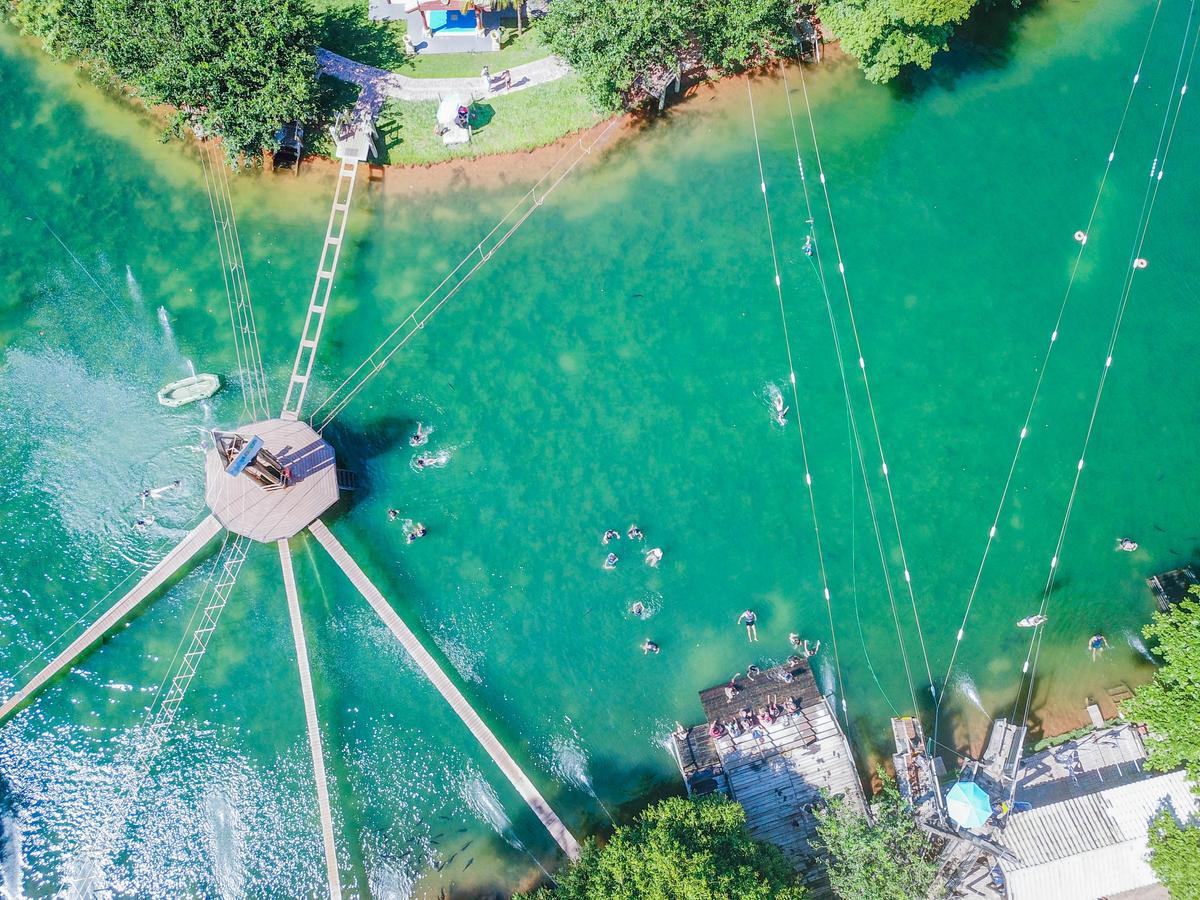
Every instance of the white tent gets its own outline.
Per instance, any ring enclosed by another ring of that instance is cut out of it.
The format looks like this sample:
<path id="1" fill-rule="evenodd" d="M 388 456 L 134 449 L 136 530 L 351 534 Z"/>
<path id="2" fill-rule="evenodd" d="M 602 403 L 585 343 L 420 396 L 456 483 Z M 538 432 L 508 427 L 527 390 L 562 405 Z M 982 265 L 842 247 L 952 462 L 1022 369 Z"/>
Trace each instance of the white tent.
<path id="1" fill-rule="evenodd" d="M 469 101 L 465 101 L 459 94 L 451 94 L 441 100 L 436 114 L 436 118 L 439 125 L 446 130 L 443 136 L 444 145 L 450 145 L 469 142 L 470 138 L 469 129 L 460 127 L 457 122 L 459 108 L 463 106 L 469 106 Z"/>

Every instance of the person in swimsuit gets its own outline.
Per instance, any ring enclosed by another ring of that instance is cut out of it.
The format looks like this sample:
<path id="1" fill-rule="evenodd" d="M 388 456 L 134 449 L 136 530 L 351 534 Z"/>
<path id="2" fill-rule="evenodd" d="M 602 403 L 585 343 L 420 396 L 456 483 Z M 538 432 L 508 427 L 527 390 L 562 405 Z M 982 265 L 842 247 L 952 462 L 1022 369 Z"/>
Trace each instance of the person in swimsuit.
<path id="1" fill-rule="evenodd" d="M 635 524 L 631 524 L 627 532 L 628 538 L 632 540 L 639 540 L 644 539 L 644 535 L 641 529 Z"/>
<path id="2" fill-rule="evenodd" d="M 650 653 L 658 654 L 660 651 L 660 647 L 654 642 L 648 639 L 643 642 L 642 648 L 644 655 Z"/>
<path id="3" fill-rule="evenodd" d="M 392 508 L 387 510 L 388 521 L 394 521 L 398 519 L 401 512 L 397 509 Z"/>
<path id="4" fill-rule="evenodd" d="M 616 554 L 610 552 L 607 556 L 604 565 L 605 570 L 614 568 L 619 559 Z"/>
<path id="5" fill-rule="evenodd" d="M 427 443 L 430 432 L 424 431 L 422 423 L 418 421 L 416 429 L 416 433 L 408 439 L 411 447 L 419 447 Z"/>
<path id="6" fill-rule="evenodd" d="M 803 640 L 803 651 L 806 658 L 813 656 L 819 651 L 820 645 L 820 640 L 817 640 L 815 644 L 810 648 L 808 640 Z"/>
<path id="7" fill-rule="evenodd" d="M 413 527 L 407 534 L 407 542 L 410 544 L 427 535 L 427 529 L 423 524 L 418 522 Z"/>
<path id="8" fill-rule="evenodd" d="M 758 641 L 756 627 L 756 614 L 751 610 L 747 609 L 738 617 L 737 624 L 745 624 L 749 641 L 753 642 Z"/>
<path id="9" fill-rule="evenodd" d="M 606 545 L 613 539 L 620 539 L 619 531 L 610 529 L 605 531 L 601 542 Z"/>
<path id="10" fill-rule="evenodd" d="M 1094 662 L 1097 658 L 1098 654 L 1102 653 L 1107 647 L 1107 642 L 1102 634 L 1096 634 L 1089 639 L 1088 646 Z"/>
<path id="11" fill-rule="evenodd" d="M 1128 538 L 1119 538 L 1117 542 L 1117 548 L 1122 551 L 1131 552 L 1138 550 L 1138 543 Z"/>
<path id="12" fill-rule="evenodd" d="M 644 618 L 646 614 L 645 604 L 640 601 L 636 601 L 630 608 L 630 613 L 640 618 Z"/>
<path id="13" fill-rule="evenodd" d="M 657 567 L 663 556 L 663 551 L 659 548 L 654 548 L 647 551 L 645 555 L 645 564 L 651 567 Z"/>

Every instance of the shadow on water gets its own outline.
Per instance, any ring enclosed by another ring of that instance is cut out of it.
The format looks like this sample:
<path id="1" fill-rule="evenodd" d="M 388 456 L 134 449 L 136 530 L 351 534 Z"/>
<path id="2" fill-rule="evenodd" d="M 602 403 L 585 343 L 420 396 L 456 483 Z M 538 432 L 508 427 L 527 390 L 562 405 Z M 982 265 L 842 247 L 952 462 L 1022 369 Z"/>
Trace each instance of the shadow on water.
<path id="1" fill-rule="evenodd" d="M 949 41 L 949 50 L 939 52 L 930 71 L 909 66 L 890 86 L 896 98 L 906 102 L 917 101 L 929 89 L 952 91 L 962 76 L 1002 69 L 1011 63 L 1019 21 L 1043 7 L 1043 0 L 1027 0 L 1011 3 L 1001 0 L 984 0 L 974 10 L 965 22 L 956 28 Z"/>
<path id="2" fill-rule="evenodd" d="M 329 518 L 332 522 L 371 495 L 373 486 L 370 475 L 372 461 L 405 444 L 416 429 L 417 421 L 406 417 L 390 416 L 379 420 L 368 430 L 364 431 L 348 427 L 339 422 L 332 423 L 323 435 L 334 448 L 339 469 L 349 470 L 355 476 L 355 491 L 343 493 L 342 499 Z"/>

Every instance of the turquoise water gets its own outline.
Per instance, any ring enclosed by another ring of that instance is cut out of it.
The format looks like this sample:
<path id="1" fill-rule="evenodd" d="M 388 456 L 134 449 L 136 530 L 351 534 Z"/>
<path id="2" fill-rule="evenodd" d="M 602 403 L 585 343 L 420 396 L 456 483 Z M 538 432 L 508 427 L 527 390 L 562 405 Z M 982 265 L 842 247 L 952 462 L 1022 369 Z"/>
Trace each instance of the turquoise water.
<path id="1" fill-rule="evenodd" d="M 698 721 L 697 689 L 787 655 L 790 630 L 822 641 L 818 672 L 837 687 L 796 432 L 774 426 L 766 394 L 789 379 L 744 83 L 731 81 L 590 158 L 337 420 L 327 435 L 362 487 L 330 524 L 401 613 L 439 652 L 553 805 L 579 835 L 678 781 L 664 741 L 676 721 Z M 932 671 L 941 682 L 1041 359 L 1150 19 L 1150 4 L 1051 3 L 1016 17 L 1009 33 L 964 45 L 909 90 L 869 87 L 843 62 L 810 75 L 814 115 Z M 6 692 L 29 660 L 131 572 L 146 568 L 202 513 L 201 429 L 236 423 L 241 410 L 226 305 L 200 168 L 192 150 L 158 142 L 158 128 L 5 32 L 0 42 L 4 134 L 0 211 L 7 288 L 0 309 L 0 454 L 3 458 L 0 665 Z M 1185 105 L 1098 419 L 1050 607 L 1032 724 L 1053 732 L 1079 723 L 1086 698 L 1148 677 L 1149 664 L 1131 642 L 1152 608 L 1144 576 L 1195 558 L 1195 368 L 1187 364 L 1194 308 L 1197 120 Z M 293 541 L 337 812 L 343 874 L 357 896 L 464 895 L 511 890 L 555 855 L 541 827 L 313 540 Z M 276 552 L 254 549 L 109 876 L 118 895 L 304 896 L 322 887 L 320 839 Z M 1010 714 L 1028 636 L 1012 624 L 1036 609 L 1078 459 L 1188 10 L 1165 4 L 967 630 L 940 737 L 958 750 L 979 743 L 990 715 Z M 782 82 L 760 77 L 754 90 L 850 726 L 865 770 L 887 748 L 887 715 L 912 706 L 853 449 L 824 300 L 801 247 L 807 228 Z M 115 763 L 172 659 L 209 570 L 200 565 L 0 732 L 5 787 L 6 885 L 33 897 L 54 894 L 77 861 L 92 824 L 122 790 Z M 464 164 L 427 189 L 360 184 L 312 391 L 317 401 L 355 366 L 526 189 L 535 167 L 518 163 L 486 181 Z M 327 215 L 332 174 L 315 169 L 298 179 L 242 176 L 232 186 L 274 407 L 280 403 Z M 232 379 L 210 408 L 160 408 L 153 391 L 189 368 Z M 604 571 L 601 532 L 637 522 L 666 556 L 651 570 L 624 538 L 615 570 Z M 876 502 L 887 510 L 853 351 L 843 347 Z M 417 420 L 435 428 L 427 450 L 450 454 L 445 468 L 416 472 L 406 439 Z M 902 632 L 922 697 L 925 667 L 906 593 L 898 592 Z M 179 478 L 183 486 L 151 504 L 152 526 L 138 532 L 139 490 Z M 410 546 L 385 513 L 392 506 L 429 526 L 428 538 Z M 748 606 L 758 611 L 760 642 L 752 647 L 734 620 Z M 814 194 L 817 243 L 831 265 L 827 212 Z M 882 521 L 890 575 L 902 588 L 890 516 Z M 1083 645 L 1099 629 L 1113 647 L 1093 665 Z M 814 167 L 799 95 L 794 93 L 805 164 Z M 833 292 L 842 341 L 851 340 L 845 302 Z M 1123 534 L 1142 544 L 1132 555 L 1112 551 Z M 628 612 L 639 599 L 654 613 L 643 622 Z"/>

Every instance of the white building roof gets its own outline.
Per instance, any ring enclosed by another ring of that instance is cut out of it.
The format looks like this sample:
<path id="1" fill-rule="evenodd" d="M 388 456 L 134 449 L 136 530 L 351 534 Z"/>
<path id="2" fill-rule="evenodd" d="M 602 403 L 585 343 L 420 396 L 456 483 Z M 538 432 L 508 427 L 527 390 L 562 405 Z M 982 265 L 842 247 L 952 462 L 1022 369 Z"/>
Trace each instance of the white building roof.
<path id="1" fill-rule="evenodd" d="M 1168 807 L 1181 822 L 1194 814 L 1199 804 L 1183 772 L 1174 772 L 1108 788 L 1101 791 L 1011 814 L 1000 840 L 1020 861 L 1001 863 L 1012 900 L 1094 900 L 1157 882 L 1148 862 L 1147 835 L 1149 823 L 1160 809 Z"/>

